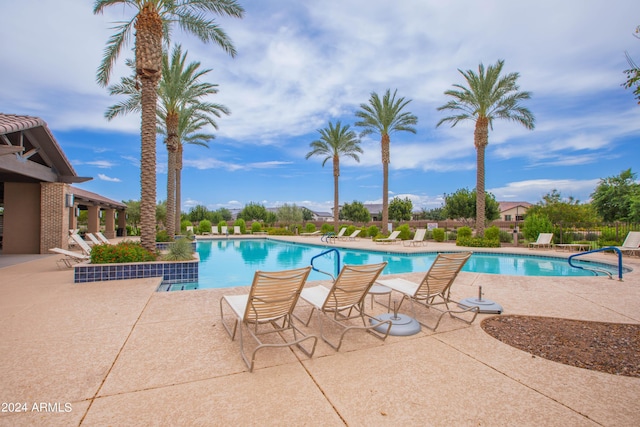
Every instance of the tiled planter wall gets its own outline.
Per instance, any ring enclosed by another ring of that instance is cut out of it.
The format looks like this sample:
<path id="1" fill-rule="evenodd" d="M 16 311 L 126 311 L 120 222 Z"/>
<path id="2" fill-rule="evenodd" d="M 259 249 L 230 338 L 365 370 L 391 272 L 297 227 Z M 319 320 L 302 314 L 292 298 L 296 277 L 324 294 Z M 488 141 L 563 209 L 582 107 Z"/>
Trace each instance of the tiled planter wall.
<path id="1" fill-rule="evenodd" d="M 100 281 L 118 280 L 157 277 L 163 277 L 163 283 L 177 283 L 198 282 L 198 274 L 199 258 L 196 252 L 192 261 L 161 261 L 141 263 L 101 264 L 97 264 L 81 263 L 74 266 L 74 283 L 82 283 Z"/>

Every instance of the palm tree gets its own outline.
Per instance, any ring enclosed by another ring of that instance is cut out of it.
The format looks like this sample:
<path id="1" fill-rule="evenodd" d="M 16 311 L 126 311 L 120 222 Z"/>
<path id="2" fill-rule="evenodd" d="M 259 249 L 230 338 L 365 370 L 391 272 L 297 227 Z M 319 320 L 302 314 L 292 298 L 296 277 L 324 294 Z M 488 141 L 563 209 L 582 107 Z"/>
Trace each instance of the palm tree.
<path id="1" fill-rule="evenodd" d="M 205 43 L 212 42 L 218 45 L 233 57 L 236 53 L 235 48 L 226 34 L 213 19 L 207 19 L 207 13 L 241 18 L 245 10 L 234 0 L 95 0 L 93 14 L 102 13 L 106 7 L 118 4 L 133 7 L 134 13 L 132 19 L 114 27 L 116 31 L 108 40 L 103 59 L 98 69 L 97 78 L 99 84 L 107 87 L 113 66 L 123 46 L 129 43 L 135 29 L 135 57 L 136 79 L 141 85 L 141 243 L 147 250 L 155 251 L 156 164 L 156 117 L 157 87 L 161 76 L 163 39 L 168 39 L 172 23 L 176 22 L 182 30 L 194 34 Z"/>
<path id="2" fill-rule="evenodd" d="M 484 235 L 485 221 L 485 150 L 488 144 L 488 134 L 489 128 L 493 129 L 493 119 L 505 119 L 517 122 L 529 129 L 533 129 L 535 120 L 533 114 L 526 108 L 520 105 L 520 101 L 530 99 L 530 92 L 520 92 L 517 83 L 519 73 L 511 73 L 502 77 L 500 76 L 505 60 L 498 60 L 496 64 L 485 69 L 481 62 L 478 68 L 478 75 L 472 70 L 463 71 L 458 70 L 466 80 L 468 87 L 457 84 L 452 85 L 457 89 L 446 90 L 444 94 L 455 98 L 438 108 L 438 111 L 447 110 L 455 111 L 455 115 L 443 118 L 438 122 L 437 126 L 450 121 L 453 128 L 459 121 L 470 120 L 475 121 L 474 142 L 477 153 L 476 213 L 476 233 L 479 237 Z"/>
<path id="3" fill-rule="evenodd" d="M 182 54 L 181 46 L 176 44 L 169 63 L 168 55 L 163 55 L 163 77 L 160 82 L 159 91 L 160 103 L 158 107 L 158 116 L 164 126 L 168 156 L 167 197 L 167 219 L 166 224 L 168 235 L 173 236 L 176 230 L 176 199 L 176 163 L 177 153 L 180 146 L 180 122 L 182 115 L 186 116 L 183 121 L 183 127 L 189 122 L 189 116 L 197 113 L 199 118 L 205 115 L 214 115 L 219 118 L 221 113 L 230 114 L 226 107 L 216 104 L 200 101 L 201 98 L 218 93 L 217 85 L 199 81 L 202 77 L 212 70 L 208 69 L 199 71 L 200 63 L 195 61 L 185 66 L 187 53 Z M 212 118 L 209 122 L 217 129 L 217 125 Z"/>
<path id="4" fill-rule="evenodd" d="M 168 153 L 167 194 L 167 203 L 166 226 L 168 235 L 173 236 L 179 228 L 180 208 L 178 202 L 180 195 L 177 177 L 177 159 L 179 150 L 181 166 L 181 137 L 199 130 L 208 124 L 217 129 L 217 124 L 212 116 L 219 117 L 223 114 L 231 114 L 227 108 L 218 104 L 200 101 L 200 98 L 217 93 L 217 85 L 198 81 L 211 70 L 199 70 L 200 62 L 193 62 L 185 66 L 187 53 L 182 54 L 181 46 L 175 45 L 170 61 L 167 54 L 163 55 L 162 79 L 159 84 L 159 94 L 160 102 L 157 109 L 158 127 L 156 132 L 164 135 Z M 110 95 L 128 95 L 126 99 L 108 108 L 104 116 L 109 120 L 119 115 L 141 110 L 141 100 L 140 91 L 136 85 L 135 77 L 123 77 L 120 83 L 108 87 Z M 213 135 L 197 134 L 194 139 L 212 139 Z M 133 61 L 127 59 L 126 63 L 133 69 Z"/>
<path id="5" fill-rule="evenodd" d="M 359 134 L 362 136 L 373 133 L 378 133 L 381 137 L 381 144 L 383 171 L 383 201 L 382 224 L 383 229 L 386 229 L 388 222 L 388 166 L 390 162 L 390 134 L 399 131 L 406 131 L 415 134 L 416 130 L 413 126 L 417 124 L 418 118 L 409 112 L 401 112 L 411 101 L 402 97 L 396 100 L 397 88 L 391 96 L 391 94 L 389 88 L 381 101 L 377 93 L 373 92 L 369 100 L 369 104 L 360 104 L 360 110 L 356 112 L 356 116 L 362 120 L 354 124 L 365 129 Z"/>
<path id="6" fill-rule="evenodd" d="M 358 154 L 363 152 L 362 148 L 359 146 L 360 142 L 354 131 L 349 130 L 349 125 L 342 127 L 339 120 L 335 126 L 330 121 L 328 127 L 323 129 L 317 129 L 321 136 L 319 140 L 316 140 L 310 143 L 312 150 L 306 154 L 305 158 L 308 159 L 312 156 L 324 156 L 323 167 L 329 159 L 333 159 L 334 193 L 334 231 L 337 232 L 339 225 L 339 191 L 338 180 L 340 173 L 339 160 L 341 156 L 345 156 L 350 157 L 359 162 L 359 158 Z"/>
<path id="7" fill-rule="evenodd" d="M 211 116 L 212 114 L 219 118 L 221 113 L 227 115 L 231 113 L 224 106 L 216 104 L 195 104 L 180 112 L 180 118 L 178 128 L 178 144 L 176 154 L 175 170 L 176 206 L 175 212 L 176 230 L 180 230 L 181 202 L 181 172 L 183 165 L 183 149 L 185 144 L 197 145 L 209 148 L 208 142 L 214 139 L 216 135 L 200 132 L 203 128 L 210 125 L 217 129 L 217 124 Z M 211 106 L 213 111 L 209 108 L 206 106 Z M 201 109 L 204 105 L 205 109 Z"/>

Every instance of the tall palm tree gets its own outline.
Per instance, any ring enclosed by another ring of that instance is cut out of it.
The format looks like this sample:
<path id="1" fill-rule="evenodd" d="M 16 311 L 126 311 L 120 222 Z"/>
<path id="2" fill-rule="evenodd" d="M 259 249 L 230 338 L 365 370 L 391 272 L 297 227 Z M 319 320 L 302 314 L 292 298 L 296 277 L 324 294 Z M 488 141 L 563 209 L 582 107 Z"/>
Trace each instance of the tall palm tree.
<path id="1" fill-rule="evenodd" d="M 230 114 L 226 107 L 216 104 L 200 101 L 204 97 L 218 93 L 217 85 L 200 81 L 200 79 L 212 70 L 199 70 L 200 62 L 192 62 L 186 66 L 187 53 L 182 54 L 181 46 L 176 45 L 169 62 L 168 55 L 163 55 L 163 76 L 159 86 L 159 92 L 160 102 L 158 106 L 158 116 L 164 125 L 168 155 L 167 196 L 167 231 L 170 236 L 174 236 L 176 229 L 176 163 L 177 153 L 180 145 L 180 120 L 183 115 L 188 116 L 197 113 L 199 118 L 205 115 L 214 115 L 219 118 L 221 113 Z M 217 128 L 215 121 L 211 118 L 208 122 Z M 188 121 L 187 116 L 183 122 L 184 127 Z"/>
<path id="2" fill-rule="evenodd" d="M 177 177 L 177 164 L 178 150 L 182 149 L 181 142 L 182 136 L 198 131 L 208 124 L 217 129 L 217 124 L 212 116 L 219 117 L 223 114 L 230 114 L 229 110 L 222 105 L 201 101 L 200 98 L 218 93 L 217 85 L 200 81 L 200 79 L 212 70 L 199 70 L 200 62 L 192 62 L 186 66 L 187 51 L 183 54 L 180 46 L 176 45 L 170 59 L 167 54 L 163 54 L 162 77 L 158 87 L 160 101 L 157 110 L 158 125 L 157 132 L 164 135 L 168 153 L 167 192 L 167 213 L 165 222 L 168 234 L 172 237 L 179 228 L 180 208 L 178 202 L 180 195 Z M 108 108 L 104 116 L 109 120 L 119 115 L 140 111 L 141 94 L 136 84 L 135 73 L 133 77 L 123 77 L 120 83 L 108 87 L 110 95 L 128 95 L 126 99 Z M 188 137 L 196 141 L 203 138 L 207 140 L 212 139 L 213 135 L 198 134 L 194 137 Z M 133 69 L 134 62 L 128 59 L 126 63 Z M 182 160 L 180 150 L 180 165 Z"/>
<path id="3" fill-rule="evenodd" d="M 502 77 L 500 76 L 505 60 L 498 60 L 495 65 L 491 65 L 485 70 L 484 64 L 480 63 L 477 74 L 472 70 L 463 71 L 458 70 L 466 80 L 468 87 L 457 84 L 452 85 L 457 89 L 446 90 L 444 94 L 454 98 L 442 106 L 437 111 L 447 110 L 454 111 L 455 115 L 443 118 L 438 122 L 437 127 L 446 122 L 450 122 L 453 128 L 459 121 L 470 120 L 475 121 L 474 142 L 477 151 L 476 202 L 476 234 L 480 236 L 484 235 L 485 221 L 485 151 L 488 144 L 488 134 L 489 128 L 493 129 L 493 120 L 498 119 L 505 119 L 517 122 L 531 130 L 535 125 L 535 119 L 532 113 L 519 103 L 523 100 L 531 99 L 531 92 L 521 92 L 517 83 L 520 73 L 511 73 Z"/>
<path id="4" fill-rule="evenodd" d="M 316 140 L 310 143 L 311 151 L 306 154 L 305 158 L 308 159 L 312 156 L 324 156 L 323 167 L 330 158 L 333 162 L 334 190 L 334 231 L 337 232 L 339 225 L 339 190 L 338 181 L 340 173 L 340 169 L 339 162 L 340 156 L 345 156 L 350 157 L 359 162 L 359 158 L 358 154 L 364 152 L 360 146 L 360 141 L 357 137 L 354 131 L 349 130 L 349 125 L 342 127 L 341 123 L 339 120 L 335 126 L 330 122 L 328 127 L 323 129 L 317 129 L 321 136 L 319 140 Z"/>
<path id="5" fill-rule="evenodd" d="M 136 79 L 141 85 L 141 239 L 142 247 L 155 252 L 156 165 L 156 118 L 157 86 L 161 77 L 162 59 L 162 41 L 169 38 L 172 23 L 177 23 L 182 30 L 194 34 L 205 43 L 214 42 L 233 57 L 236 53 L 235 48 L 226 34 L 213 19 L 208 19 L 206 14 L 223 15 L 241 18 L 245 10 L 234 0 L 95 0 L 93 14 L 102 13 L 107 7 L 118 4 L 131 7 L 134 11 L 132 19 L 114 27 L 116 31 L 108 40 L 103 59 L 98 69 L 97 78 L 99 84 L 107 86 L 115 62 L 123 46 L 128 44 L 135 29 L 135 57 Z"/>
<path id="6" fill-rule="evenodd" d="M 373 133 L 381 134 L 381 146 L 383 170 L 383 197 L 382 228 L 386 229 L 388 222 L 388 169 L 390 161 L 390 134 L 399 131 L 406 131 L 415 134 L 416 130 L 413 126 L 417 124 L 418 118 L 409 112 L 401 112 L 412 100 L 407 100 L 403 97 L 396 99 L 397 89 L 391 94 L 389 88 L 381 101 L 377 93 L 373 92 L 369 100 L 369 104 L 360 104 L 360 110 L 355 114 L 361 120 L 354 125 L 365 128 L 360 135 L 362 136 Z"/>
<path id="7" fill-rule="evenodd" d="M 226 115 L 230 114 L 229 110 L 224 106 L 216 104 L 209 104 L 213 107 L 213 111 L 207 108 L 199 110 L 205 104 L 194 104 L 181 111 L 178 129 L 178 144 L 176 153 L 175 172 L 176 203 L 175 216 L 176 222 L 175 229 L 180 231 L 181 201 L 181 171 L 183 167 L 183 149 L 185 144 L 196 145 L 209 148 L 208 142 L 214 139 L 215 135 L 200 131 L 209 125 L 217 129 L 217 124 L 211 115 L 219 117 L 221 113 Z"/>

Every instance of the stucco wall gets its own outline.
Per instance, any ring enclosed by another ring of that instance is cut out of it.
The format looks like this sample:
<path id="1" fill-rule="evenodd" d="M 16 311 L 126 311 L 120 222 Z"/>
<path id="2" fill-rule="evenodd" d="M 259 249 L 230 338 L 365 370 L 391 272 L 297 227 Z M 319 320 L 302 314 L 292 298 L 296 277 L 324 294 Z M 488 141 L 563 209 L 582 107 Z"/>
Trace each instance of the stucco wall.
<path id="1" fill-rule="evenodd" d="M 35 254 L 40 253 L 41 201 L 40 183 L 18 183 L 4 182 L 4 221 L 3 254 Z"/>

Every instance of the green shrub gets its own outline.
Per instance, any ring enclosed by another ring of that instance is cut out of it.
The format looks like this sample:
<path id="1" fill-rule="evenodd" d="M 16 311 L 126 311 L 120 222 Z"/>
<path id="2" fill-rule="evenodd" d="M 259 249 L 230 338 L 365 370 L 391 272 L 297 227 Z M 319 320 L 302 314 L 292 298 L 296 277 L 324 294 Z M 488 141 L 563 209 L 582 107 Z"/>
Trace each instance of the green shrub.
<path id="1" fill-rule="evenodd" d="M 531 214 L 526 216 L 523 225 L 523 232 L 527 240 L 532 241 L 536 241 L 539 234 L 542 233 L 549 233 L 553 232 L 553 226 L 549 218 L 545 215 Z"/>
<path id="2" fill-rule="evenodd" d="M 436 228 L 432 230 L 433 237 L 435 241 L 439 242 L 443 242 L 444 240 L 445 234 L 444 229 L 440 228 Z"/>
<path id="3" fill-rule="evenodd" d="M 237 219 L 233 224 L 233 226 L 239 226 L 241 234 L 246 234 L 246 223 L 244 219 L 240 218 L 241 219 Z"/>
<path id="4" fill-rule="evenodd" d="M 500 231 L 499 236 L 499 241 L 502 243 L 512 243 L 513 239 L 513 234 L 512 232 L 504 231 Z"/>
<path id="5" fill-rule="evenodd" d="M 294 235 L 294 232 L 290 230 L 283 228 L 272 228 L 268 230 L 268 234 L 271 235 Z"/>
<path id="6" fill-rule="evenodd" d="M 324 234 L 335 231 L 334 230 L 334 228 L 333 224 L 327 223 L 323 223 L 321 227 L 321 231 L 323 235 Z"/>
<path id="7" fill-rule="evenodd" d="M 251 231 L 252 233 L 261 232 L 262 230 L 262 225 L 260 222 L 256 221 L 253 221 L 251 225 Z"/>
<path id="8" fill-rule="evenodd" d="M 179 238 L 168 246 L 168 252 L 164 254 L 162 258 L 169 261 L 184 261 L 193 259 L 193 251 L 192 242 L 188 239 L 183 238 Z"/>
<path id="9" fill-rule="evenodd" d="M 485 229 L 484 234 L 485 239 L 490 240 L 495 240 L 499 241 L 500 231 L 498 227 L 496 226 L 492 226 Z"/>
<path id="10" fill-rule="evenodd" d="M 182 220 L 180 224 L 181 232 L 182 233 L 186 233 L 187 227 L 189 226 L 193 226 L 192 222 L 188 220 L 184 219 L 186 220 Z"/>
<path id="11" fill-rule="evenodd" d="M 166 230 L 160 230 L 160 231 L 156 233 L 156 242 L 169 242 L 173 240 L 171 236 L 169 236 Z"/>
<path id="12" fill-rule="evenodd" d="M 364 227 L 360 227 L 360 234 L 359 232 L 358 237 L 363 238 L 367 238 L 368 236 L 368 232 L 367 227 L 363 226 Z"/>
<path id="13" fill-rule="evenodd" d="M 379 233 L 374 236 L 372 236 L 373 241 L 386 238 L 389 237 L 381 233 Z"/>
<path id="14" fill-rule="evenodd" d="M 204 219 L 200 221 L 198 229 L 201 234 L 206 233 L 210 233 L 212 229 L 211 223 L 209 220 L 205 219 Z"/>
<path id="15" fill-rule="evenodd" d="M 314 223 L 308 222 L 305 226 L 305 232 L 310 233 L 312 233 L 316 231 L 316 226 Z"/>
<path id="16" fill-rule="evenodd" d="M 218 222 L 216 226 L 217 228 L 218 233 L 221 233 L 221 227 L 224 226 L 228 226 L 227 222 L 224 220 L 222 220 Z"/>
<path id="17" fill-rule="evenodd" d="M 410 240 L 411 238 L 411 232 L 408 224 L 402 224 L 396 228 L 397 231 L 401 231 L 398 237 L 399 238 L 403 240 Z"/>
<path id="18" fill-rule="evenodd" d="M 115 245 L 106 244 L 102 245 L 94 245 L 91 251 L 91 264 L 118 263 L 141 262 L 156 261 L 156 255 L 143 248 L 138 242 L 123 241 Z"/>
<path id="19" fill-rule="evenodd" d="M 463 227 L 458 228 L 457 233 L 457 238 L 468 238 L 472 237 L 472 230 L 471 228 L 467 226 L 463 226 Z"/>
<path id="20" fill-rule="evenodd" d="M 461 237 L 456 240 L 456 246 L 471 247 L 484 247 L 488 248 L 495 247 L 500 247 L 500 242 L 496 239 L 488 239 L 485 237 L 465 237 L 463 238 Z"/>
<path id="21" fill-rule="evenodd" d="M 379 233 L 379 229 L 377 226 L 373 225 L 367 228 L 367 235 L 371 237 L 374 237 L 378 235 Z"/>

